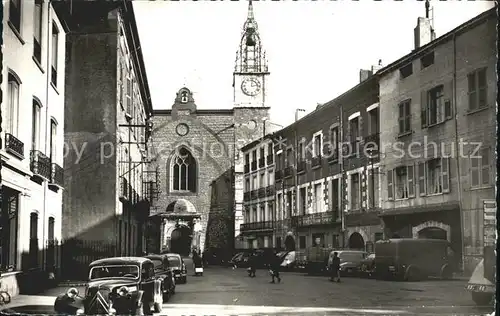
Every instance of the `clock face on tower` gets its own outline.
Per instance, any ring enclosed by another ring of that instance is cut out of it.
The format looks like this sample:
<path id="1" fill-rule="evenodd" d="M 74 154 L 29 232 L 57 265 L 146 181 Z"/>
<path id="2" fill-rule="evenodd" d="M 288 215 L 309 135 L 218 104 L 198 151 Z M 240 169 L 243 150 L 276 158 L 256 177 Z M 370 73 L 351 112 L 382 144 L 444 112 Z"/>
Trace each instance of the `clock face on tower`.
<path id="1" fill-rule="evenodd" d="M 260 81 L 254 78 L 245 78 L 242 82 L 241 88 L 244 94 L 248 95 L 249 96 L 253 96 L 257 95 L 260 91 L 261 90 L 261 86 Z"/>

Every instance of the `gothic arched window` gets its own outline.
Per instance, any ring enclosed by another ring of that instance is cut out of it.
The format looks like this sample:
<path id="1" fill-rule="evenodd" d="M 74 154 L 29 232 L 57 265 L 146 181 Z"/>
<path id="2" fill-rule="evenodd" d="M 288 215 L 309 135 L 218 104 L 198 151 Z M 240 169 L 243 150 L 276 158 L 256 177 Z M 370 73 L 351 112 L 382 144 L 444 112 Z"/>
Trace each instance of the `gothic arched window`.
<path id="1" fill-rule="evenodd" d="M 172 159 L 171 169 L 172 189 L 174 191 L 185 191 L 196 192 L 197 176 L 197 167 L 196 162 L 194 158 L 190 152 L 185 148 L 180 148 L 176 153 Z"/>

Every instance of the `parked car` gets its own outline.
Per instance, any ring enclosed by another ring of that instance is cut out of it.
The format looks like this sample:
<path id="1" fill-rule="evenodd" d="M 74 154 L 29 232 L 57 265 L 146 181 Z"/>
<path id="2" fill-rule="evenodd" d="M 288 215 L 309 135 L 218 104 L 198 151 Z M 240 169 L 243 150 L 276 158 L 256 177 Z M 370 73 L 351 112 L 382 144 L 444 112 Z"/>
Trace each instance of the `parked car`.
<path id="1" fill-rule="evenodd" d="M 168 259 L 171 269 L 174 274 L 175 279 L 176 283 L 180 284 L 184 284 L 187 283 L 187 269 L 186 265 L 184 261 L 180 255 L 175 253 L 167 253 L 166 255 Z"/>
<path id="2" fill-rule="evenodd" d="M 176 286 L 176 282 L 175 277 L 169 262 L 167 255 L 149 255 L 145 257 L 149 259 L 153 262 L 155 275 L 162 280 L 162 286 L 163 298 L 164 302 L 168 301 L 171 296 L 175 294 Z"/>
<path id="3" fill-rule="evenodd" d="M 375 271 L 375 253 L 371 253 L 364 259 L 360 262 L 359 271 L 359 273 L 363 276 L 372 276 L 372 275 Z"/>
<path id="4" fill-rule="evenodd" d="M 365 251 L 357 250 L 333 250 L 330 254 L 328 260 L 328 268 L 332 261 L 333 255 L 336 251 L 340 260 L 340 273 L 346 275 L 352 275 L 356 273 L 359 269 L 361 262 L 369 255 Z"/>
<path id="5" fill-rule="evenodd" d="M 296 252 L 294 251 L 289 251 L 291 252 L 287 252 L 285 256 L 283 258 L 281 263 L 281 267 L 286 270 L 290 270 L 295 268 L 296 266 Z"/>
<path id="6" fill-rule="evenodd" d="M 80 294 L 76 288 L 71 288 L 65 293 L 58 296 L 54 304 L 54 309 L 58 314 L 75 315 L 139 315 L 143 314 L 150 315 L 152 306 L 156 313 L 161 312 L 163 300 L 161 289 L 162 281 L 155 276 L 153 263 L 149 258 L 133 257 L 117 257 L 93 261 L 89 266 L 89 276 L 85 292 Z"/>

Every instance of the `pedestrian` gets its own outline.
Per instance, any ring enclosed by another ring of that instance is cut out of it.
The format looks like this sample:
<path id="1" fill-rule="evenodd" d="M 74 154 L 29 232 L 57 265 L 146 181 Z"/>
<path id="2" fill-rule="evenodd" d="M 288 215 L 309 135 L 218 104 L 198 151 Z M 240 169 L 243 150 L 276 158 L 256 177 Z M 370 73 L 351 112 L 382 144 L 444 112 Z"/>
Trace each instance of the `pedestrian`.
<path id="1" fill-rule="evenodd" d="M 340 283 L 340 259 L 337 252 L 334 252 L 333 255 L 332 261 L 330 266 L 331 274 L 330 281 L 335 282 L 336 279 L 336 282 Z"/>
<path id="2" fill-rule="evenodd" d="M 271 273 L 272 281 L 269 283 L 275 283 L 275 277 L 278 281 L 279 284 L 281 282 L 280 271 L 281 260 L 280 259 L 278 256 L 273 254 L 270 259 L 270 275 Z"/>
<path id="3" fill-rule="evenodd" d="M 251 253 L 248 259 L 248 263 L 249 267 L 248 268 L 249 277 L 253 277 L 252 278 L 256 276 L 256 255 L 255 253 Z"/>

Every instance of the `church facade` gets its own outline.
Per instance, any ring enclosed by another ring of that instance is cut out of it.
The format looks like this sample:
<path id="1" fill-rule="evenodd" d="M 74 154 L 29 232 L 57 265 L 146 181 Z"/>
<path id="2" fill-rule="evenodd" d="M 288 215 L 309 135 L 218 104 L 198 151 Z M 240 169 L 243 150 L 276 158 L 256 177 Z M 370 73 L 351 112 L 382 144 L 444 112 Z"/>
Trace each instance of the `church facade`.
<path id="1" fill-rule="evenodd" d="M 186 86 L 177 91 L 171 110 L 153 110 L 153 129 L 152 133 L 156 154 L 156 164 L 161 185 L 152 220 L 154 224 L 150 226 L 150 243 L 148 251 L 168 251 L 186 254 L 192 249 L 221 251 L 234 249 L 242 218 L 244 159 L 240 151 L 243 146 L 263 136 L 265 132 L 265 125 L 269 118 L 269 109 L 266 105 L 266 78 L 269 73 L 256 22 L 253 15 L 253 7 L 250 0 L 247 19 L 244 25 L 233 76 L 234 98 L 234 105 L 232 109 L 198 109 L 193 92 Z"/>

